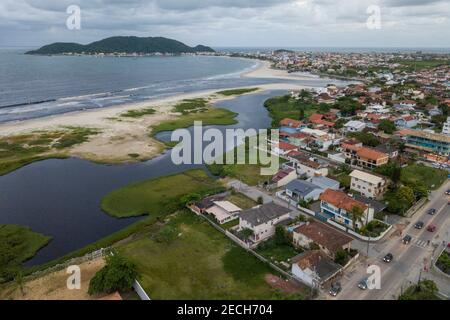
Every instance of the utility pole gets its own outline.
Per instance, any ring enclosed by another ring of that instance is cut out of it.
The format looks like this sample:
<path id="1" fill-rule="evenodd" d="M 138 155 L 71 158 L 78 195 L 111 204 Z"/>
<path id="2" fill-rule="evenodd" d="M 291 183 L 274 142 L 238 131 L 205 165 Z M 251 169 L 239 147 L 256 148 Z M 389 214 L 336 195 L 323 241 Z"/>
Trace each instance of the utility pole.
<path id="1" fill-rule="evenodd" d="M 367 239 L 367 258 L 369 258 L 369 254 L 370 240 L 370 233 Z M 370 209 L 370 204 L 369 202 L 367 211 L 366 216 L 366 226 L 367 228 L 368 221 L 368 217 Z"/>

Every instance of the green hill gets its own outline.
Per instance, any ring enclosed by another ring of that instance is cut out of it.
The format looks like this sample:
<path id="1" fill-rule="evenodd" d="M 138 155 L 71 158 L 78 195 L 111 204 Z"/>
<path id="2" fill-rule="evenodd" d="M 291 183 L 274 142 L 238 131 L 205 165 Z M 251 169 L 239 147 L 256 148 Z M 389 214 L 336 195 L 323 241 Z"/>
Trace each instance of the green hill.
<path id="1" fill-rule="evenodd" d="M 177 54 L 203 52 L 215 52 L 212 48 L 201 45 L 194 47 L 190 47 L 183 43 L 175 40 L 161 37 L 145 37 L 122 36 L 118 37 L 111 37 L 85 45 L 74 43 L 55 43 L 41 47 L 40 49 L 30 51 L 26 54 L 40 54 L 45 55 L 74 53 L 79 54 L 83 53 L 87 54 L 106 53 L 104 54 L 119 53 L 129 53 L 150 54 L 154 53 Z"/>

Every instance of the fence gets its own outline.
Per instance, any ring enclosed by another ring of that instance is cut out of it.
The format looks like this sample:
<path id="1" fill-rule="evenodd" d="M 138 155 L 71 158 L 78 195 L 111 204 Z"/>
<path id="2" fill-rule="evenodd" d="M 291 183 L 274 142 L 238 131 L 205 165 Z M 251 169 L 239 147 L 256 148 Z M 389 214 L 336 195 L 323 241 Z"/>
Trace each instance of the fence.
<path id="1" fill-rule="evenodd" d="M 210 219 L 203 215 L 198 215 L 210 223 L 216 229 L 224 234 L 230 239 L 248 252 L 255 256 L 257 258 L 264 263 L 268 264 L 270 267 L 282 275 L 287 278 L 301 283 L 309 287 L 312 286 L 308 283 L 288 272 L 287 272 L 276 265 L 266 258 L 255 252 L 249 244 L 243 241 L 233 234 L 227 230 L 225 230 L 214 222 L 210 220 Z"/>
<path id="2" fill-rule="evenodd" d="M 405 213 L 405 217 L 411 218 L 409 217 L 413 216 L 427 201 L 427 198 L 423 198 L 419 200 Z"/>
<path id="3" fill-rule="evenodd" d="M 142 287 L 138 281 L 139 280 L 135 280 L 134 285 L 133 283 L 133 288 L 138 295 L 141 299 L 142 300 L 151 300 L 150 298 Z"/>
<path id="4" fill-rule="evenodd" d="M 46 269 L 35 272 L 26 277 L 27 281 L 29 278 L 30 280 L 35 279 L 54 272 L 59 271 L 68 267 L 72 265 L 78 265 L 83 263 L 87 261 L 91 261 L 99 258 L 104 256 L 111 249 L 109 248 L 102 248 L 98 250 L 92 252 L 80 257 L 76 257 L 66 261 L 63 263 L 55 265 Z"/>

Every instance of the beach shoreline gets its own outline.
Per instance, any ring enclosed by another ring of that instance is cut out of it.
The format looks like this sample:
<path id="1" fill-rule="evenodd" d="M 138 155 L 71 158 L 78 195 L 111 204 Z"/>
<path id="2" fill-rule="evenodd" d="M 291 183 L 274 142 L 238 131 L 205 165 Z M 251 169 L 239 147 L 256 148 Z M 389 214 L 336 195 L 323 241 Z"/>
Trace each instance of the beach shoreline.
<path id="1" fill-rule="evenodd" d="M 207 99 L 210 104 L 215 104 L 221 101 L 235 98 L 235 96 L 223 96 L 216 93 L 224 89 L 212 89 L 200 91 L 178 94 L 162 98 L 101 108 L 78 111 L 32 119 L 4 123 L 0 124 L 0 137 L 4 137 L 25 134 L 40 130 L 48 131 L 57 130 L 63 127 L 85 127 L 99 129 L 100 133 L 91 137 L 88 141 L 75 146 L 69 149 L 66 155 L 104 163 L 119 163 L 149 160 L 161 154 L 166 148 L 163 143 L 150 136 L 150 128 L 163 121 L 174 119 L 179 115 L 172 112 L 173 106 L 184 99 L 203 98 Z M 304 88 L 298 84 L 282 83 L 277 83 L 277 79 L 301 80 L 302 78 L 292 76 L 281 70 L 273 70 L 267 61 L 261 61 L 257 68 L 241 74 L 241 77 L 272 78 L 275 82 L 257 86 L 259 90 L 249 94 L 270 90 L 296 90 Z M 129 110 L 138 110 L 152 107 L 156 113 L 138 118 L 125 118 L 120 115 Z M 131 154 L 140 155 L 134 159 L 129 158 Z M 244 87 L 228 88 L 226 89 L 235 89 Z"/>

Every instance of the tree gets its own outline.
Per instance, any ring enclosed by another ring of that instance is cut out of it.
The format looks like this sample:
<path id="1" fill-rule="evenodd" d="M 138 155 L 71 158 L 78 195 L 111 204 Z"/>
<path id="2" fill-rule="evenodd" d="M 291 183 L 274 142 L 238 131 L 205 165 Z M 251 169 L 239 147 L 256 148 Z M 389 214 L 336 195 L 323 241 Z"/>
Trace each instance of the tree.
<path id="1" fill-rule="evenodd" d="M 363 218 L 364 211 L 360 206 L 356 205 L 354 205 L 350 213 L 353 221 L 353 227 L 355 227 L 355 224 L 362 221 L 362 216 Z"/>
<path id="2" fill-rule="evenodd" d="M 274 239 L 276 244 L 279 245 L 286 244 L 287 242 L 287 238 L 285 230 L 283 226 L 278 225 L 275 229 L 275 234 Z"/>
<path id="3" fill-rule="evenodd" d="M 378 126 L 378 129 L 382 130 L 387 134 L 391 134 L 396 130 L 396 126 L 395 126 L 394 122 L 390 121 L 386 119 L 382 119 L 384 120 L 381 120 Z"/>
<path id="4" fill-rule="evenodd" d="M 342 266 L 343 266 L 347 263 L 349 254 L 346 250 L 340 249 L 335 253 L 335 259 L 334 261 Z"/>
<path id="5" fill-rule="evenodd" d="M 411 286 L 405 290 L 403 294 L 399 296 L 398 300 L 440 300 L 437 296 L 438 290 L 437 285 L 431 280 L 425 279 L 427 280 L 422 280 L 419 284 Z"/>
<path id="6" fill-rule="evenodd" d="M 184 195 L 180 200 L 182 206 L 184 206 L 189 205 L 193 203 L 201 200 L 201 195 L 197 193 L 189 193 L 191 194 Z"/>
<path id="7" fill-rule="evenodd" d="M 264 203 L 263 197 L 262 196 L 258 196 L 257 201 L 258 204 L 261 205 Z"/>
<path id="8" fill-rule="evenodd" d="M 254 231 L 248 228 L 246 228 L 241 231 L 241 235 L 246 239 L 247 239 L 252 236 L 254 235 Z"/>
<path id="9" fill-rule="evenodd" d="M 179 232 L 178 228 L 173 226 L 168 225 L 163 228 L 156 234 L 155 239 L 157 242 L 169 244 L 173 242 L 173 241 L 177 239 Z"/>
<path id="10" fill-rule="evenodd" d="M 117 253 L 106 257 L 106 265 L 99 271 L 95 275 L 90 281 L 88 293 L 91 295 L 100 294 L 108 294 L 120 290 L 127 290 L 131 288 L 139 275 L 135 264 L 129 261 Z"/>
<path id="11" fill-rule="evenodd" d="M 413 189 L 407 186 L 403 186 L 399 188 L 396 194 L 396 196 L 399 201 L 407 203 L 409 205 L 411 205 L 414 201 L 415 198 Z"/>

